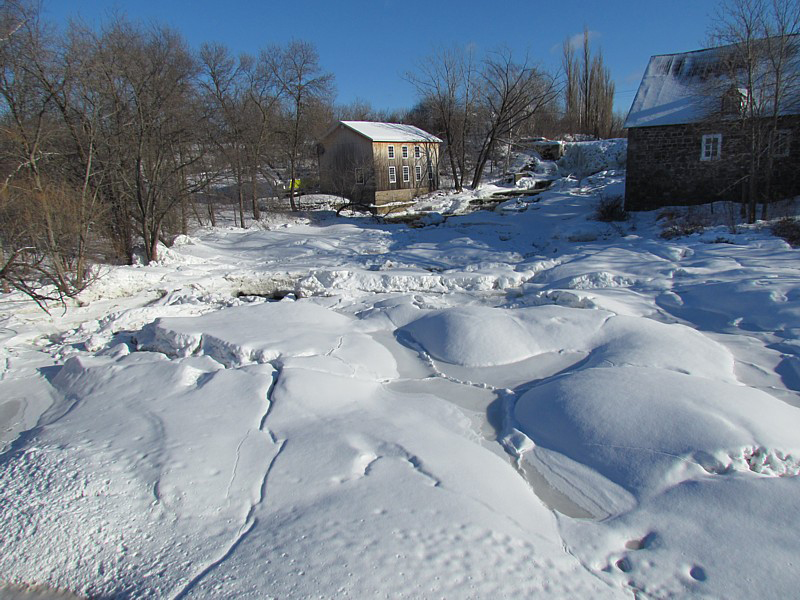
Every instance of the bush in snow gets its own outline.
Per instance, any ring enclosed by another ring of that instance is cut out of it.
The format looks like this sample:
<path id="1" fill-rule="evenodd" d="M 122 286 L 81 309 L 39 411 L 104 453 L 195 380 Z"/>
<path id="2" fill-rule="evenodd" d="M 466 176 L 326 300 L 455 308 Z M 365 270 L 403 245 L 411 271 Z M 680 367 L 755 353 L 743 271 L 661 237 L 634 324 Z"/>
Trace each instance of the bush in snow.
<path id="1" fill-rule="evenodd" d="M 594 219 L 603 222 L 614 222 L 623 221 L 628 219 L 628 215 L 624 208 L 624 198 L 620 195 L 614 195 L 616 196 L 602 197 L 594 214 Z"/>
<path id="2" fill-rule="evenodd" d="M 664 239 L 672 239 L 697 233 L 701 233 L 708 225 L 708 216 L 694 207 L 688 207 L 688 209 L 674 208 L 665 209 L 658 215 L 657 220 L 662 222 L 662 230 L 660 236 Z"/>
<path id="3" fill-rule="evenodd" d="M 787 241 L 792 247 L 800 247 L 800 223 L 796 218 L 786 217 L 776 222 L 772 227 L 772 231 L 775 235 L 780 237 Z"/>

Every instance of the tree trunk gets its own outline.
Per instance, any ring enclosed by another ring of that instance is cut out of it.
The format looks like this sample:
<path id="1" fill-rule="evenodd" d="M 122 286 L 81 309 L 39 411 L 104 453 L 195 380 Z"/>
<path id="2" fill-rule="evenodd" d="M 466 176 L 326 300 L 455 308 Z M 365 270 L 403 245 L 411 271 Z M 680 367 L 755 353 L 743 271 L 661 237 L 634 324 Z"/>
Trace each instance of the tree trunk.
<path id="1" fill-rule="evenodd" d="M 251 169 L 250 176 L 251 189 L 252 201 L 253 217 L 255 221 L 259 221 L 261 217 L 261 212 L 259 202 L 257 187 L 257 179 L 255 171 Z"/>
<path id="2" fill-rule="evenodd" d="M 148 262 L 154 262 L 158 260 L 158 253 L 159 231 L 159 227 L 156 225 L 151 233 L 152 238 L 149 245 L 148 258 Z"/>
<path id="3" fill-rule="evenodd" d="M 451 164 L 451 170 L 453 174 L 454 181 L 456 192 L 460 193 L 463 191 L 461 179 L 456 162 L 453 149 L 451 144 L 448 144 L 448 154 L 449 160 Z M 430 164 L 428 168 L 431 168 Z"/>
<path id="4" fill-rule="evenodd" d="M 290 192 L 290 203 L 292 211 L 298 211 L 297 205 L 295 201 L 295 185 L 296 169 L 294 151 L 293 155 L 290 161 L 290 180 L 289 184 Z"/>
<path id="5" fill-rule="evenodd" d="M 216 227 L 216 218 L 213 200 L 209 197 L 207 203 L 207 213 L 212 227 Z"/>
<path id="6" fill-rule="evenodd" d="M 486 144 L 479 154 L 478 159 L 474 173 L 471 189 L 477 189 L 482 179 L 483 172 L 494 147 L 495 139 L 495 134 L 493 131 L 489 136 Z"/>
<path id="7" fill-rule="evenodd" d="M 2 244 L 2 239 L 0 239 L 0 272 L 6 266 L 4 252 Z M 9 293 L 10 289 L 8 281 L 3 277 L 0 290 L 4 293 Z"/>
<path id="8" fill-rule="evenodd" d="M 244 194 L 243 183 L 241 175 L 241 169 L 237 168 L 237 185 L 238 205 L 239 211 L 240 227 L 244 229 L 245 228 L 244 209 Z"/>

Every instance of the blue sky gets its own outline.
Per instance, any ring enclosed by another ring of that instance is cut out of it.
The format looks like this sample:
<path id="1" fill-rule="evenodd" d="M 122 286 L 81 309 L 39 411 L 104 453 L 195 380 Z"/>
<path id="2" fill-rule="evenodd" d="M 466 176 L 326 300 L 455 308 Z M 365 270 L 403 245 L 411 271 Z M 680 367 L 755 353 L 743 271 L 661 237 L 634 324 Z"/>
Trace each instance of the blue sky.
<path id="1" fill-rule="evenodd" d="M 323 67 L 335 75 L 339 103 L 348 103 L 359 97 L 377 108 L 408 108 L 417 100 L 413 89 L 402 76 L 437 46 L 472 45 L 479 51 L 506 45 L 522 56 L 527 51 L 535 61 L 548 68 L 559 68 L 563 39 L 581 33 L 585 25 L 591 30 L 593 47 L 601 49 L 617 86 L 616 110 L 627 112 L 650 55 L 701 49 L 716 5 L 716 0 L 679 0 L 652 2 L 645 0 L 559 0 L 540 2 L 519 0 L 479 1 L 475 0 L 449 1 L 391 2 L 387 0 L 281 0 L 43 0 L 46 19 L 63 24 L 72 16 L 96 24 L 118 11 L 137 21 L 166 23 L 181 31 L 195 49 L 204 41 L 222 42 L 236 52 L 254 52 L 272 43 L 281 44 L 293 38 L 311 41 L 317 46 Z"/>

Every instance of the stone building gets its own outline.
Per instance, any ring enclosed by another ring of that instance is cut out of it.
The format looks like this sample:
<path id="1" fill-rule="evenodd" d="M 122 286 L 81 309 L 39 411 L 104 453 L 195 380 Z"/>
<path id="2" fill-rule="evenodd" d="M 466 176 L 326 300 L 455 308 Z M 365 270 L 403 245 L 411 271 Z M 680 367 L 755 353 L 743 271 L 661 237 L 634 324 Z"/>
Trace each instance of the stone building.
<path id="1" fill-rule="evenodd" d="M 773 104 L 763 94 L 769 87 L 769 81 L 760 81 L 760 91 L 751 91 L 732 82 L 739 81 L 733 45 L 684 53 L 653 56 L 650 60 L 625 124 L 628 131 L 627 175 L 625 205 L 628 210 L 646 210 L 668 205 L 691 205 L 723 200 L 743 201 L 749 192 L 750 160 L 755 146 L 761 168 L 770 168 L 770 195 L 773 199 L 800 194 L 800 107 L 796 94 L 788 94 L 779 107 L 776 120 L 770 119 Z M 743 117 L 753 107 L 765 114 L 758 141 Z M 767 150 L 772 160 L 765 160 Z M 763 139 L 768 134 L 772 141 Z"/>
<path id="2" fill-rule="evenodd" d="M 359 121 L 340 121 L 325 134 L 318 145 L 321 190 L 325 192 L 343 196 L 380 214 L 385 214 L 409 204 L 414 197 L 439 188 L 438 165 L 442 140 L 414 126 L 402 124 Z"/>

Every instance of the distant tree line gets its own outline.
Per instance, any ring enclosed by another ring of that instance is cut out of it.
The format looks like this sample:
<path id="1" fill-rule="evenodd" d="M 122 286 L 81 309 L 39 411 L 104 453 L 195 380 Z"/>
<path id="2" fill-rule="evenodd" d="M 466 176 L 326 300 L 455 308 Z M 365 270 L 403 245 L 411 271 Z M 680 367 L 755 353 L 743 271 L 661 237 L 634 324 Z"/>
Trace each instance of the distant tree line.
<path id="1" fill-rule="evenodd" d="M 239 226 L 261 218 L 261 198 L 286 193 L 293 210 L 298 209 L 297 180 L 305 184 L 316 176 L 316 143 L 336 119 L 410 122 L 444 138 L 446 163 L 456 189 L 479 186 L 486 172 L 520 140 L 557 131 L 605 136 L 612 134 L 611 107 L 614 86 L 599 54 L 591 53 L 587 32 L 581 56 L 565 45 L 567 81 L 503 47 L 479 57 L 469 50 L 438 50 L 406 76 L 419 93 L 419 102 L 407 111 L 377 111 L 362 99 L 340 107 L 334 104 L 334 76 L 322 69 L 316 47 L 303 40 L 268 46 L 257 53 L 236 55 L 224 45 L 209 43 L 192 50 L 178 31 L 161 25 L 146 26 L 117 16 L 98 28 L 75 22 L 59 30 L 43 21 L 38 0 L 1 0 L 0 9 L 0 284 L 4 290 L 15 287 L 42 303 L 76 294 L 91 281 L 93 262 L 157 261 L 159 245 L 188 230 L 189 221 L 216 223 L 220 203 L 233 207 Z"/>
<path id="2" fill-rule="evenodd" d="M 414 70 L 406 74 L 406 78 L 416 89 L 420 102 L 408 115 L 408 119 L 440 136 L 445 142 L 445 166 L 451 175 L 456 189 L 460 191 L 466 185 L 476 187 L 480 184 L 488 163 L 510 155 L 509 150 L 521 141 L 539 136 L 583 135 L 588 137 L 603 138 L 622 134 L 622 117 L 613 114 L 614 82 L 600 52 L 594 53 L 590 46 L 589 32 L 585 29 L 580 54 L 571 39 L 564 42 L 563 72 L 552 73 L 533 62 L 529 56 L 517 57 L 507 48 L 491 51 L 478 58 L 471 48 L 439 48 L 417 64 Z"/>
<path id="3" fill-rule="evenodd" d="M 5 289 L 16 287 L 40 302 L 76 294 L 90 282 L 92 260 L 131 263 L 139 252 L 147 263 L 158 259 L 158 244 L 186 231 L 189 217 L 215 222 L 214 200 L 224 185 L 234 194 L 242 227 L 248 210 L 258 220 L 260 188 L 288 178 L 292 207 L 296 209 L 295 184 L 302 161 L 314 158 L 314 141 L 333 120 L 333 76 L 322 71 L 314 45 L 299 40 L 266 48 L 256 56 L 234 56 L 226 47 L 209 43 L 193 52 L 179 33 L 164 26 L 143 26 L 118 17 L 97 30 L 75 22 L 58 32 L 43 22 L 36 2 L 5 0 L 0 6 L 0 281 Z"/>
<path id="4" fill-rule="evenodd" d="M 613 107 L 615 85 L 611 78 L 610 70 L 605 66 L 601 50 L 593 53 L 590 43 L 590 33 L 588 28 L 584 28 L 581 45 L 578 49 L 570 38 L 563 43 L 562 65 L 564 76 L 564 116 L 563 127 L 570 132 L 589 134 L 596 138 L 608 137 L 621 128 L 614 122 Z"/>

